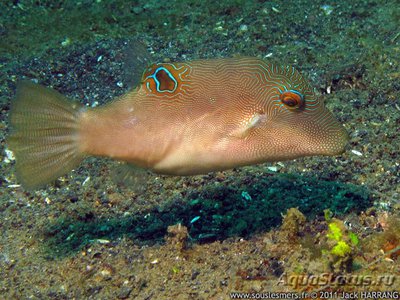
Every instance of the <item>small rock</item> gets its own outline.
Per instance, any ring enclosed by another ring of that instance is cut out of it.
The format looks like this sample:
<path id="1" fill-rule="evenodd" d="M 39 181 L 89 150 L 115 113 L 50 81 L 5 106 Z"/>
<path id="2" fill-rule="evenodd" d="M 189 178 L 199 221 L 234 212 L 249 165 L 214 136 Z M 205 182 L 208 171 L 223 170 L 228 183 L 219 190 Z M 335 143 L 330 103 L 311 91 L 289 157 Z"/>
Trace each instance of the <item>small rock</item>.
<path id="1" fill-rule="evenodd" d="M 239 31 L 241 33 L 243 33 L 248 31 L 248 26 L 244 24 L 242 24 L 241 26 L 240 24 Z"/>
<path id="2" fill-rule="evenodd" d="M 140 6 L 136 6 L 134 7 L 133 7 L 132 11 L 134 12 L 132 13 L 139 14 L 143 12 L 143 8 Z"/>
<path id="3" fill-rule="evenodd" d="M 351 150 L 352 153 L 358 156 L 362 156 L 364 155 L 360 152 L 356 150 Z"/>
<path id="4" fill-rule="evenodd" d="M 65 38 L 67 39 L 63 39 L 65 40 L 61 42 L 61 45 L 64 47 L 69 46 L 71 44 L 71 40 L 69 38 Z"/>
<path id="5" fill-rule="evenodd" d="M 10 162 L 15 160 L 15 157 L 12 151 L 7 149 L 4 150 L 4 151 L 6 155 L 4 159 L 4 163 L 10 163 Z"/>
<path id="6" fill-rule="evenodd" d="M 330 15 L 333 11 L 333 7 L 330 5 L 325 4 L 320 7 L 321 9 L 325 14 L 326 15 Z"/>
<path id="7" fill-rule="evenodd" d="M 194 270 L 193 272 L 192 270 L 191 279 L 191 280 L 195 280 L 200 273 L 198 270 Z"/>
<path id="8" fill-rule="evenodd" d="M 105 280 L 109 280 L 113 276 L 115 272 L 114 268 L 110 265 L 107 264 L 105 265 L 104 266 L 100 272 L 100 274 Z"/>
<path id="9" fill-rule="evenodd" d="M 187 227 L 184 226 L 180 224 L 176 224 L 178 225 L 169 226 L 167 230 L 168 233 L 165 239 L 166 239 L 167 243 L 171 245 L 174 245 L 178 252 L 179 251 L 186 250 L 188 237 L 188 232 Z"/>
<path id="10" fill-rule="evenodd" d="M 121 288 L 118 294 L 117 298 L 120 299 L 127 299 L 129 296 L 132 290 L 132 287 L 129 287 L 125 286 Z"/>

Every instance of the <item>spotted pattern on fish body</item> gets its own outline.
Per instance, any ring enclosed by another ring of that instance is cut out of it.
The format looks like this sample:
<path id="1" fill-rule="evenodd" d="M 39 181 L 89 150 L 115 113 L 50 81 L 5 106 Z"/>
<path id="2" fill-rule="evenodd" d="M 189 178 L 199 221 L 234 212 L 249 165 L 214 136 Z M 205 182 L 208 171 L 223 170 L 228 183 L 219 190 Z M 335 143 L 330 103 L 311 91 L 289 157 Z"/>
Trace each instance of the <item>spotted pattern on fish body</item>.
<path id="1" fill-rule="evenodd" d="M 78 128 L 74 133 L 75 151 L 81 155 L 106 156 L 129 162 L 161 174 L 186 175 L 199 174 L 269 161 L 278 161 L 313 155 L 334 155 L 342 153 L 348 138 L 344 129 L 327 109 L 301 74 L 292 67 L 269 64 L 262 60 L 254 58 L 231 58 L 175 63 L 161 63 L 149 67 L 144 71 L 140 85 L 116 100 L 102 107 L 80 111 L 74 128 Z M 17 117 L 28 101 L 18 98 L 20 103 L 12 113 L 11 122 L 15 132 L 14 137 L 10 139 L 12 148 L 20 157 L 30 157 L 29 153 L 19 150 L 22 144 L 32 140 L 35 133 L 29 133 Z M 27 186 L 36 186 L 55 178 L 49 175 L 28 182 L 27 177 L 35 174 L 20 167 L 18 173 Z M 45 158 L 47 149 L 55 153 L 57 149 L 49 147 L 41 152 Z M 63 138 L 46 136 L 44 140 L 61 139 Z M 28 123 L 37 121 L 33 118 Z"/>

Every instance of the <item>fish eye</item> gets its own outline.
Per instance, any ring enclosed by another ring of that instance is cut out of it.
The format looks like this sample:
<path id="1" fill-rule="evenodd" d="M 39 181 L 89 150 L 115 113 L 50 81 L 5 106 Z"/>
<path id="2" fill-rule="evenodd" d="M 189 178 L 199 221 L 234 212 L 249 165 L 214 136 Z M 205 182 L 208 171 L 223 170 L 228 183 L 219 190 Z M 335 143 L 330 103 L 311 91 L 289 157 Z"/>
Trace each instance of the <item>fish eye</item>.
<path id="1" fill-rule="evenodd" d="M 289 90 L 282 92 L 280 95 L 280 99 L 281 101 L 287 108 L 292 109 L 297 109 L 303 107 L 304 103 L 304 96 L 299 92 L 295 90 Z"/>

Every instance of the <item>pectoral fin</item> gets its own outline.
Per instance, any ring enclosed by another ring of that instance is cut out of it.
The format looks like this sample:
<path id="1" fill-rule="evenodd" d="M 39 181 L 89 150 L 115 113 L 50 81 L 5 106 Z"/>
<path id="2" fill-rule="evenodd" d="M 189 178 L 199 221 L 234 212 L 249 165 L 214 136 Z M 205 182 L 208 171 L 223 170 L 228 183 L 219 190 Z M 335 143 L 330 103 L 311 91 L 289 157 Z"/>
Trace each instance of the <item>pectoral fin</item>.
<path id="1" fill-rule="evenodd" d="M 252 130 L 258 127 L 263 123 L 264 123 L 266 119 L 266 115 L 257 113 L 248 119 L 243 121 L 239 127 L 234 130 L 230 133 L 230 136 L 242 139 L 247 137 Z"/>

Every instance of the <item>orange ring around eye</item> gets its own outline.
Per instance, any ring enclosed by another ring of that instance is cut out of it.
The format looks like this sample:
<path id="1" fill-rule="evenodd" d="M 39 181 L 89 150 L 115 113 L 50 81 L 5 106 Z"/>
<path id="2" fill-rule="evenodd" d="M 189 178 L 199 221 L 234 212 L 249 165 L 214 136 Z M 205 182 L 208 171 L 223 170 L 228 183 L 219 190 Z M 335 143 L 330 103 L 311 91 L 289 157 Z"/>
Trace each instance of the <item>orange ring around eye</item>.
<path id="1" fill-rule="evenodd" d="M 280 94 L 280 99 L 283 104 L 290 109 L 296 109 L 301 108 L 304 104 L 304 96 L 299 92 L 295 90 L 287 90 Z"/>

